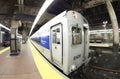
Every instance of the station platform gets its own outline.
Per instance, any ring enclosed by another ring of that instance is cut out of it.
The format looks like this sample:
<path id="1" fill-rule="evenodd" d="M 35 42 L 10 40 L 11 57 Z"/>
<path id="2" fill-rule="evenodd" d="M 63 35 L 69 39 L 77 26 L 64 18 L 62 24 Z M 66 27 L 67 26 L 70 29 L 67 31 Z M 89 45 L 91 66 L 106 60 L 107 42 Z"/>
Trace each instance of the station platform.
<path id="1" fill-rule="evenodd" d="M 0 79 L 69 79 L 57 71 L 46 62 L 39 53 L 34 47 L 30 41 L 26 42 L 28 43 L 22 45 L 21 53 L 18 55 L 14 55 L 10 56 L 10 47 L 5 48 L 1 50 L 0 51 Z"/>
<path id="2" fill-rule="evenodd" d="M 29 44 L 25 44 L 23 45 L 22 46 L 22 50 L 20 54 L 16 56 L 10 56 L 10 52 L 9 47 L 6 48 L 1 50 L 0 53 L 0 79 L 42 79 L 42 78 L 39 73 L 34 62 L 34 59 L 33 59 L 31 51 L 29 49 L 31 48 L 27 45 Z"/>

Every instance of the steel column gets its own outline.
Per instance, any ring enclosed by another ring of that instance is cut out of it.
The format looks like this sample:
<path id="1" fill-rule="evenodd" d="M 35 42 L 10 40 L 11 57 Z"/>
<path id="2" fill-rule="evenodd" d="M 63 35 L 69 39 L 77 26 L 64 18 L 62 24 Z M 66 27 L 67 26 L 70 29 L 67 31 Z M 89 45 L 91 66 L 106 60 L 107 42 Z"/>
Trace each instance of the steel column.
<path id="1" fill-rule="evenodd" d="M 115 12 L 111 3 L 110 0 L 105 0 L 105 1 L 108 11 L 111 21 L 113 30 L 113 53 L 118 53 L 119 49 L 119 34 L 118 23 Z"/>

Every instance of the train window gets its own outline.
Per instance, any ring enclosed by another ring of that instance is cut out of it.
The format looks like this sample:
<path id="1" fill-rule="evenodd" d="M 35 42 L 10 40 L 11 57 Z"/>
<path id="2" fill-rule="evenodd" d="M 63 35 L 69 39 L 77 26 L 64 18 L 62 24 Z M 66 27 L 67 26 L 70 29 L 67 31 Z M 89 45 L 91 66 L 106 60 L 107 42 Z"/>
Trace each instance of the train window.
<path id="1" fill-rule="evenodd" d="M 60 44 L 60 34 L 61 33 L 57 32 L 57 38 L 56 43 L 59 44 Z"/>
<path id="2" fill-rule="evenodd" d="M 82 39 L 81 36 L 82 38 L 82 33 L 80 28 L 76 27 L 72 27 L 72 44 L 74 45 L 81 44 L 82 40 Z"/>
<path id="3" fill-rule="evenodd" d="M 53 30 L 53 43 L 56 43 L 56 30 Z"/>
<path id="4" fill-rule="evenodd" d="M 60 28 L 55 29 L 58 31 L 56 32 L 60 32 Z"/>
<path id="5" fill-rule="evenodd" d="M 53 30 L 53 43 L 60 44 L 60 28 L 56 28 L 58 29 Z"/>
<path id="6" fill-rule="evenodd" d="M 56 40 L 57 44 L 60 44 L 60 28 L 58 28 L 56 29 L 57 33 L 57 42 Z"/>

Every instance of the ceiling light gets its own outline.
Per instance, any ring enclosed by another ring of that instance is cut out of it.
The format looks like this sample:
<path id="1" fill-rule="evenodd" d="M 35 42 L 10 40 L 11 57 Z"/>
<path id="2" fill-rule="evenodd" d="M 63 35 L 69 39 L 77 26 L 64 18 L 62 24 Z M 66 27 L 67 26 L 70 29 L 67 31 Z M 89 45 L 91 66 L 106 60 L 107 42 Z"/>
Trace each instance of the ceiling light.
<path id="1" fill-rule="evenodd" d="M 1 24 L 0 23 L 0 27 L 1 27 L 9 31 L 11 30 L 5 26 Z"/>
<path id="2" fill-rule="evenodd" d="M 33 29 L 42 15 L 49 6 L 54 0 L 46 0 L 41 8 L 38 13 L 38 14 L 35 19 L 31 28 L 29 35 L 30 36 L 33 30 Z"/>

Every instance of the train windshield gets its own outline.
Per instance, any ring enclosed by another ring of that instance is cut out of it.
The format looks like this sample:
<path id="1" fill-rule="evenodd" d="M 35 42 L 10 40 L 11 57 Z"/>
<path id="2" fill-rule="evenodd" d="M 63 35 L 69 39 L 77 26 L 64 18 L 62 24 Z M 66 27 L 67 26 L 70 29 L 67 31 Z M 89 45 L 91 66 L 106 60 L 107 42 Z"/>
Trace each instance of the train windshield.
<path id="1" fill-rule="evenodd" d="M 72 44 L 75 45 L 83 43 L 82 42 L 82 37 L 81 28 L 73 26 L 72 29 Z"/>

